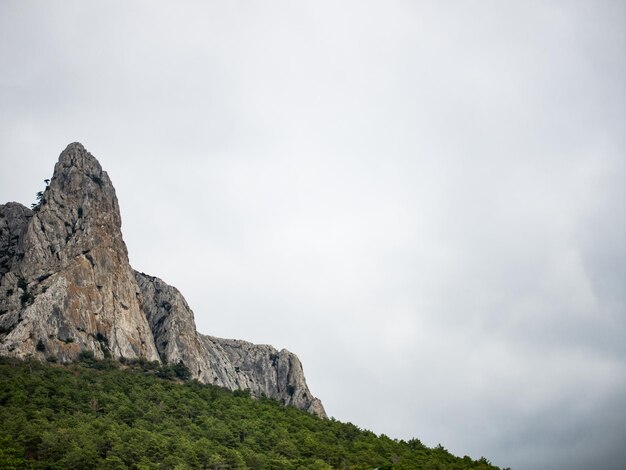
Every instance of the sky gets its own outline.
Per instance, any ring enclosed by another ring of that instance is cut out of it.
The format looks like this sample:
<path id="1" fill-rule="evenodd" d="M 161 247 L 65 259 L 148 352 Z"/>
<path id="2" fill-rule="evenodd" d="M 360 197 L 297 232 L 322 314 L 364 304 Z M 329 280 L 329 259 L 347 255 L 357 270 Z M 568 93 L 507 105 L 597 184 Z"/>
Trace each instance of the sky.
<path id="1" fill-rule="evenodd" d="M 70 142 L 79 141 L 101 162 L 117 190 L 131 265 L 179 288 L 193 309 L 200 333 L 284 347 L 301 357 L 310 390 L 322 400 L 330 416 L 397 439 L 419 438 L 423 443 L 517 470 L 623 469 L 626 453 L 626 3 L 619 1 L 206 1 L 1 1 L 0 8 L 0 202 L 17 201 L 29 206 L 50 176 L 59 154 Z"/>

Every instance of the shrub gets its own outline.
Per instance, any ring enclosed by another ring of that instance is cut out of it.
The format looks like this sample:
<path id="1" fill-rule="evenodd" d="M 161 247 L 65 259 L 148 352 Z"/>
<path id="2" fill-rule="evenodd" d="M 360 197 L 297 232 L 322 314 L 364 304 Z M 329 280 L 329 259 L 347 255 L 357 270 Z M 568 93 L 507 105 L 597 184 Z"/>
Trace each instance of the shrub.
<path id="1" fill-rule="evenodd" d="M 89 365 L 93 364 L 96 360 L 93 352 L 88 350 L 82 350 L 79 355 L 78 357 L 78 361 L 86 364 Z"/>
<path id="2" fill-rule="evenodd" d="M 26 291 L 20 296 L 20 300 L 23 307 L 31 305 L 34 303 L 34 297 L 32 293 L 27 291 Z"/>
<path id="3" fill-rule="evenodd" d="M 175 365 L 173 367 L 176 377 L 182 380 L 186 381 L 190 379 L 191 377 L 191 373 L 188 367 L 181 361 L 180 361 Z"/>

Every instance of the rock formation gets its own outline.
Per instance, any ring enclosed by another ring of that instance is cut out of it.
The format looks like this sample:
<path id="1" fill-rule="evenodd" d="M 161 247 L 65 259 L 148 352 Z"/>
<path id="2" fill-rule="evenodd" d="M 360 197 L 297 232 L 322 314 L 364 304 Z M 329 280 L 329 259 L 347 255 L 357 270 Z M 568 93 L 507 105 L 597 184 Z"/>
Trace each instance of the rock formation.
<path id="1" fill-rule="evenodd" d="M 193 377 L 204 383 L 209 383 L 232 389 L 249 389 L 253 395 L 277 398 L 287 405 L 292 405 L 320 416 L 326 416 L 320 400 L 312 396 L 307 387 L 301 364 L 296 355 L 284 349 L 280 351 L 269 345 L 256 345 L 245 341 L 223 339 L 199 334 L 196 330 L 193 313 L 178 290 L 155 277 L 136 272 L 136 279 L 142 293 L 144 312 L 154 336 L 155 343 L 161 358 L 166 362 L 175 363 L 181 360 L 189 369 Z"/>
<path id="2" fill-rule="evenodd" d="M 129 264 L 126 246 L 121 235 L 121 219 L 115 191 L 107 174 L 96 160 L 81 144 L 72 143 L 62 152 L 51 180 L 33 211 L 17 203 L 0 204 L 0 355 L 47 358 L 54 357 L 61 362 L 74 361 L 83 350 L 92 351 L 97 358 L 134 359 L 139 358 L 170 363 L 182 361 L 198 381 L 235 389 L 249 389 L 254 396 L 268 396 L 320 416 L 326 416 L 321 402 L 309 393 L 299 359 L 287 350 L 278 351 L 270 345 L 255 345 L 241 340 L 227 340 L 199 334 L 196 329 L 193 313 L 178 290 L 157 278 L 133 271 Z"/>
<path id="3" fill-rule="evenodd" d="M 115 191 L 108 176 L 97 161 L 79 144 L 71 144 L 61 155 L 48 186 L 41 196 L 39 204 L 31 211 L 15 203 L 0 206 L 0 220 L 4 221 L 0 238 L 9 240 L 8 245 L 2 246 L 3 274 L 0 280 L 0 310 L 5 312 L 0 318 L 0 329 L 3 333 L 0 354 L 21 356 L 41 354 L 57 356 L 62 362 L 75 359 L 82 349 L 92 350 L 96 357 L 135 358 L 143 356 L 151 360 L 159 358 L 148 323 L 140 307 L 139 291 L 121 234 L 121 220 Z"/>

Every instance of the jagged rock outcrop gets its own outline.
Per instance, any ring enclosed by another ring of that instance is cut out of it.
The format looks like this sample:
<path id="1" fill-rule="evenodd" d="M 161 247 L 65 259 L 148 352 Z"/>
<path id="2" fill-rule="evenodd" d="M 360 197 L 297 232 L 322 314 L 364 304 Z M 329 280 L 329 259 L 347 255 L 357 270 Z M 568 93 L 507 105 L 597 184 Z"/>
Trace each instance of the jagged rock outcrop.
<path id="1" fill-rule="evenodd" d="M 232 389 L 249 389 L 254 396 L 266 396 L 275 398 L 287 405 L 291 405 L 308 411 L 319 416 L 327 416 L 319 399 L 315 398 L 308 389 L 301 364 L 296 355 L 284 349 L 280 351 L 269 345 L 257 345 L 245 341 L 222 339 L 197 333 L 193 313 L 179 291 L 158 278 L 136 272 L 136 279 L 142 293 L 143 308 L 154 336 L 155 343 L 163 361 L 173 363 L 181 361 L 189 368 L 193 377 L 204 383 L 209 383 Z"/>
<path id="2" fill-rule="evenodd" d="M 227 375 L 231 368 L 224 368 L 223 379 L 235 383 L 236 388 L 249 389 L 254 395 L 278 398 L 286 405 L 291 405 L 319 416 L 326 417 L 326 413 L 320 400 L 314 397 L 310 392 L 307 386 L 301 362 L 296 355 L 285 349 L 279 351 L 270 345 L 259 345 L 240 340 L 232 340 L 203 335 L 199 335 L 206 347 L 207 353 L 217 358 L 227 359 L 225 363 L 230 364 L 236 375 Z M 212 378 L 218 377 L 216 383 L 220 383 L 219 374 Z"/>
<path id="3" fill-rule="evenodd" d="M 152 360 L 159 359 L 147 321 L 140 308 L 139 291 L 121 234 L 121 220 L 115 191 L 107 174 L 96 160 L 79 143 L 69 145 L 61 155 L 48 186 L 33 211 L 8 203 L 0 211 L 4 216 L 3 239 L 10 238 L 9 246 L 2 246 L 2 258 L 7 260 L 0 282 L 1 310 L 6 311 L 0 318 L 0 354 L 20 356 L 31 355 L 54 355 L 64 361 L 74 360 L 83 348 L 93 351 L 96 357 L 135 358 L 143 356 Z"/>
<path id="4" fill-rule="evenodd" d="M 233 389 L 249 389 L 254 396 L 268 396 L 320 416 L 326 416 L 321 402 L 309 392 L 299 359 L 287 350 L 278 351 L 270 345 L 256 345 L 244 341 L 220 339 L 199 334 L 196 329 L 193 313 L 178 290 L 157 278 L 135 272 L 129 265 L 127 250 L 121 234 L 121 219 L 115 191 L 108 176 L 95 158 L 78 143 L 72 143 L 62 152 L 48 186 L 40 195 L 38 204 L 31 210 L 18 203 L 0 204 L 0 355 L 47 358 L 54 356 L 61 362 L 74 361 L 83 350 L 92 351 L 97 358 L 140 358 L 171 363 L 183 362 L 197 380 Z"/>

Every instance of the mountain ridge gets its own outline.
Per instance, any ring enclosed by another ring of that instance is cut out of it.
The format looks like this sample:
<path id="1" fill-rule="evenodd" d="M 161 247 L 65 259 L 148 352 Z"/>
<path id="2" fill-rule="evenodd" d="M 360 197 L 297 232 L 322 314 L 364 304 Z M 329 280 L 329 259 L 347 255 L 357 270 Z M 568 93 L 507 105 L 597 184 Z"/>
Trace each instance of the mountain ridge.
<path id="1" fill-rule="evenodd" d="M 284 349 L 279 351 L 268 345 L 257 345 L 241 340 L 228 340 L 200 334 L 196 328 L 194 315 L 180 291 L 156 277 L 137 272 L 130 267 L 127 248 L 122 237 L 119 204 L 111 180 L 98 161 L 79 142 L 69 144 L 61 154 L 45 190 L 38 194 L 38 202 L 31 210 L 14 201 L 0 206 L 0 355 L 24 358 L 30 356 L 42 359 L 56 357 L 59 362 L 73 362 L 85 350 L 92 352 L 96 358 L 133 359 L 143 358 L 164 363 L 183 363 L 197 380 L 233 390 L 249 389 L 254 396 L 267 396 L 322 417 L 327 416 L 322 404 L 308 389 L 301 364 L 296 355 Z"/>

